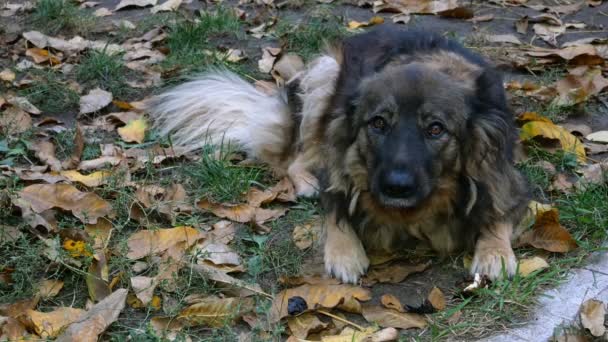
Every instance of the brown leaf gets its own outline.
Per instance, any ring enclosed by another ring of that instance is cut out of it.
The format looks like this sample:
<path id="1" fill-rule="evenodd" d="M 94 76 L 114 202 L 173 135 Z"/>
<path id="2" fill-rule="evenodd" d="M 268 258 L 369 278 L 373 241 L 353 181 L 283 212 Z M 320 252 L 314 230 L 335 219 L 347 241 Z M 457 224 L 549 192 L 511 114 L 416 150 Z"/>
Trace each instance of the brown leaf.
<path id="1" fill-rule="evenodd" d="M 181 4 L 183 0 L 168 0 L 160 5 L 156 5 L 151 9 L 151 13 L 167 12 L 176 11 Z"/>
<path id="2" fill-rule="evenodd" d="M 231 204 L 219 204 L 213 203 L 205 199 L 203 199 L 196 204 L 199 208 L 211 211 L 215 215 L 222 218 L 227 218 L 233 221 L 244 223 L 254 222 L 255 223 L 261 224 L 268 220 L 275 219 L 284 215 L 288 209 L 284 208 L 271 209 L 257 208 L 247 204 L 229 205 Z"/>
<path id="3" fill-rule="evenodd" d="M 253 311 L 255 303 L 254 298 L 222 298 L 210 297 L 204 299 L 198 303 L 186 308 L 180 312 L 178 318 L 186 321 L 193 325 L 202 325 L 219 328 L 224 326 L 228 323 L 233 322 L 246 313 Z"/>
<path id="4" fill-rule="evenodd" d="M 270 73 L 278 56 L 281 52 L 281 48 L 264 47 L 262 50 L 262 58 L 258 62 L 258 68 L 260 72 L 265 73 Z"/>
<path id="5" fill-rule="evenodd" d="M 281 276 L 278 281 L 283 285 L 288 287 L 292 287 L 301 285 L 305 284 L 314 285 L 337 285 L 341 283 L 340 281 L 335 278 L 323 276 L 313 276 L 309 277 L 301 276 L 293 277 Z"/>
<path id="6" fill-rule="evenodd" d="M 488 41 L 492 43 L 508 43 L 516 45 L 521 45 L 522 43 L 517 37 L 511 34 L 503 34 L 501 35 L 489 35 L 485 36 Z"/>
<path id="7" fill-rule="evenodd" d="M 415 265 L 404 264 L 398 262 L 376 266 L 372 267 L 365 277 L 363 279 L 363 285 L 370 286 L 376 283 L 400 283 L 408 276 L 413 273 L 418 273 L 424 271 L 432 264 L 429 260 L 427 263 Z"/>
<path id="8" fill-rule="evenodd" d="M 388 309 L 392 309 L 401 312 L 405 312 L 404 308 L 402 304 L 398 298 L 391 294 L 383 294 L 381 298 L 381 303 L 384 307 Z"/>
<path id="9" fill-rule="evenodd" d="M 350 327 L 346 327 L 337 335 L 323 336 L 321 340 L 323 342 L 370 342 L 393 341 L 397 340 L 399 334 L 397 330 L 393 328 L 388 328 L 379 330 L 375 327 L 370 327 L 366 328 L 362 331 L 356 330 Z"/>
<path id="10" fill-rule="evenodd" d="M 597 337 L 601 337 L 605 334 L 606 330 L 604 323 L 606 312 L 606 308 L 605 304 L 601 301 L 594 299 L 589 299 L 582 304 L 581 309 L 580 318 L 581 316 L 581 322 L 584 328 L 589 329 L 592 335 Z"/>
<path id="11" fill-rule="evenodd" d="M 15 134 L 22 133 L 28 130 L 32 127 L 32 120 L 29 114 L 17 107 L 10 107 L 1 111 L 0 113 L 0 129 L 7 132 L 9 134 Z"/>
<path id="12" fill-rule="evenodd" d="M 443 311 L 446 307 L 446 301 L 445 297 L 443 293 L 439 288 L 435 287 L 434 287 L 429 294 L 427 298 L 427 299 L 435 310 L 439 311 Z"/>
<path id="13" fill-rule="evenodd" d="M 111 290 L 109 286 L 109 268 L 107 261 L 106 253 L 102 251 L 97 251 L 94 256 L 89 268 L 85 279 L 87 286 L 90 298 L 95 302 L 102 300 L 111 294 Z"/>
<path id="14" fill-rule="evenodd" d="M 154 317 L 150 319 L 150 324 L 154 330 L 157 336 L 163 337 L 165 339 L 169 341 L 173 341 L 177 339 L 178 335 L 176 334 L 181 331 L 186 324 L 183 320 L 181 320 L 171 317 Z"/>
<path id="15" fill-rule="evenodd" d="M 48 299 L 56 296 L 63 287 L 63 281 L 57 280 L 43 280 L 40 284 L 38 288 L 38 294 L 41 298 L 46 299 Z"/>
<path id="16" fill-rule="evenodd" d="M 96 342 L 100 334 L 117 319 L 124 308 L 128 291 L 125 289 L 119 289 L 95 305 L 83 315 L 79 321 L 70 325 L 55 341 L 58 342 L 69 342 L 73 341 L 86 342 Z"/>
<path id="17" fill-rule="evenodd" d="M 16 75 L 12 70 L 8 69 L 3 69 L 0 73 L 0 80 L 8 82 L 11 82 L 15 80 Z"/>
<path id="18" fill-rule="evenodd" d="M 290 330 L 293 335 L 301 339 L 306 339 L 309 333 L 317 332 L 326 328 L 329 324 L 321 321 L 315 314 L 311 313 L 305 313 L 295 317 L 290 317 L 287 319 L 287 323 Z"/>
<path id="19" fill-rule="evenodd" d="M 197 252 L 202 255 L 199 259 L 211 261 L 213 264 L 220 265 L 224 264 L 231 265 L 240 265 L 242 261 L 239 255 L 228 246 L 224 244 L 218 243 L 207 243 Z"/>
<path id="20" fill-rule="evenodd" d="M 112 94 L 99 88 L 95 88 L 86 95 L 80 98 L 80 115 L 92 113 L 96 112 L 104 108 L 112 102 Z"/>
<path id="21" fill-rule="evenodd" d="M 26 112 L 33 115 L 37 115 L 41 114 L 41 111 L 27 100 L 28 99 L 24 97 L 14 96 L 10 96 L 10 95 L 6 97 L 6 101 L 12 105 L 16 107 L 21 109 Z"/>
<path id="22" fill-rule="evenodd" d="M 317 240 L 318 242 L 321 235 L 321 227 L 320 222 L 314 222 L 309 224 L 301 225 L 295 227 L 292 233 L 292 237 L 295 244 L 300 250 L 304 250 L 310 248 Z"/>
<path id="23" fill-rule="evenodd" d="M 445 0 L 441 1 L 433 0 L 381 0 L 383 1 L 374 2 L 374 6 L 373 8 L 374 12 L 392 12 L 399 13 L 422 14 L 436 14 L 443 12 L 454 11 L 461 7 L 456 0 Z"/>
<path id="24" fill-rule="evenodd" d="M 129 250 L 126 257 L 132 260 L 139 259 L 149 255 L 153 255 L 161 253 L 182 242 L 185 242 L 185 248 L 189 248 L 200 239 L 205 237 L 206 235 L 192 227 L 186 226 L 175 227 L 175 228 L 152 230 L 142 230 L 131 235 L 127 241 Z"/>
<path id="25" fill-rule="evenodd" d="M 136 297 L 141 301 L 141 305 L 145 307 L 151 302 L 153 297 L 155 288 L 158 284 L 158 282 L 155 278 L 151 277 L 141 276 L 130 277 L 131 286 Z"/>
<path id="26" fill-rule="evenodd" d="M 195 271 L 199 273 L 207 279 L 214 281 L 219 287 L 225 287 L 224 292 L 231 290 L 237 295 L 242 297 L 254 295 L 263 295 L 269 297 L 269 295 L 264 292 L 258 284 L 251 284 L 231 276 L 211 266 L 203 264 L 190 264 L 191 268 Z"/>
<path id="27" fill-rule="evenodd" d="M 52 171 L 59 171 L 62 169 L 61 162 L 57 158 L 55 154 L 55 145 L 51 142 L 47 140 L 39 140 L 32 144 L 31 149 L 35 152 L 36 158 L 43 162 L 50 167 Z"/>
<path id="28" fill-rule="evenodd" d="M 218 243 L 228 244 L 233 240 L 236 232 L 236 225 L 232 222 L 224 220 L 216 222 L 213 226 L 213 230 L 210 231 L 211 235 L 211 240 Z"/>
<path id="29" fill-rule="evenodd" d="M 465 7 L 457 7 L 455 8 L 438 12 L 437 14 L 442 17 L 452 18 L 463 19 L 470 19 L 474 17 L 474 13 L 472 9 Z"/>
<path id="30" fill-rule="evenodd" d="M 599 94 L 602 90 L 608 87 L 608 80 L 602 76 L 602 70 L 599 68 L 593 68 L 586 66 L 581 66 L 570 70 L 568 75 L 563 79 L 559 80 L 555 85 L 558 95 L 558 96 L 553 103 L 558 106 L 569 106 L 583 102 L 587 100 L 592 96 Z"/>
<path id="31" fill-rule="evenodd" d="M 559 222 L 558 210 L 553 209 L 542 213 L 538 215 L 532 230 L 526 232 L 521 236 L 520 240 L 522 244 L 528 244 L 538 248 L 553 252 L 565 253 L 576 249 L 578 246 L 576 242 L 569 233 Z"/>
<path id="32" fill-rule="evenodd" d="M 404 329 L 417 328 L 423 328 L 427 326 L 427 322 L 423 316 L 418 314 L 397 312 L 398 311 L 377 306 L 363 306 L 363 310 L 362 314 L 368 322 L 377 324 L 383 327 L 388 327 Z"/>
<path id="33" fill-rule="evenodd" d="M 284 290 L 275 296 L 270 311 L 270 318 L 271 322 L 276 322 L 283 318 L 288 316 L 288 302 L 290 298 L 298 296 L 303 298 L 306 302 L 309 309 L 313 310 L 317 308 L 333 308 L 351 297 L 360 301 L 366 301 L 371 299 L 371 293 L 366 289 L 360 287 L 349 285 L 304 285 L 297 287 Z"/>
<path id="34" fill-rule="evenodd" d="M 549 188 L 550 191 L 557 191 L 561 192 L 568 193 L 574 188 L 574 184 L 568 180 L 568 176 L 563 173 L 560 173 L 556 174 Z"/>
<path id="35" fill-rule="evenodd" d="M 110 204 L 94 193 L 87 193 L 78 191 L 75 187 L 67 184 L 35 184 L 26 187 L 19 192 L 20 199 L 26 201 L 34 212 L 41 213 L 49 209 L 58 208 L 68 211 L 85 223 L 95 224 L 98 218 L 112 214 L 112 208 Z"/>
<path id="36" fill-rule="evenodd" d="M 56 65 L 61 63 L 60 58 L 48 52 L 48 50 L 37 48 L 30 48 L 26 50 L 26 56 L 32 57 L 32 58 L 37 65 L 43 63 L 48 62 L 52 65 Z"/>
<path id="37" fill-rule="evenodd" d="M 528 20 L 528 16 L 524 16 L 515 22 L 516 31 L 521 34 L 527 34 L 528 27 L 529 23 Z"/>
<path id="38" fill-rule="evenodd" d="M 494 15 L 492 14 L 487 14 L 485 15 L 475 16 L 469 19 L 467 19 L 467 21 L 475 23 L 480 22 L 486 22 L 491 21 L 494 19 Z"/>
<path id="39" fill-rule="evenodd" d="M 27 325 L 31 327 L 38 335 L 44 338 L 54 338 L 67 326 L 80 320 L 86 312 L 84 310 L 75 308 L 63 307 L 50 312 L 40 312 L 32 310 L 25 311 L 24 320 L 27 320 Z"/>

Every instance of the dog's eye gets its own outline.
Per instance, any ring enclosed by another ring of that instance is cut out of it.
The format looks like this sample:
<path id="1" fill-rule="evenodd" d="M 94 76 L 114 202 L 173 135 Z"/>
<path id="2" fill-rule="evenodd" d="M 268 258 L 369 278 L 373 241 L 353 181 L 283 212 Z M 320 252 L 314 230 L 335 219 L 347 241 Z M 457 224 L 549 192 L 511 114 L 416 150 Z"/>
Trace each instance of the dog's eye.
<path id="1" fill-rule="evenodd" d="M 427 128 L 427 132 L 428 136 L 433 137 L 438 137 L 445 131 L 444 127 L 441 123 L 437 122 L 432 122 Z"/>
<path id="2" fill-rule="evenodd" d="M 370 122 L 370 125 L 375 129 L 380 131 L 384 131 L 387 127 L 387 125 L 386 120 L 379 116 L 375 116 Z"/>

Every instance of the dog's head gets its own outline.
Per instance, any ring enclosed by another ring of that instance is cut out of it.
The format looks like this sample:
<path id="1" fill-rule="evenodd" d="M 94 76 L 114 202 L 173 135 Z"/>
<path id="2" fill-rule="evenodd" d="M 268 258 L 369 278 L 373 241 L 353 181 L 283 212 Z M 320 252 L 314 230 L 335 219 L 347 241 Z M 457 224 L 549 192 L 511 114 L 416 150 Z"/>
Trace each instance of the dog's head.
<path id="1" fill-rule="evenodd" d="M 379 204 L 385 207 L 400 209 L 417 207 L 439 187 L 454 183 L 454 179 L 476 165 L 483 162 L 484 155 L 492 150 L 503 154 L 501 146 L 508 140 L 509 126 L 502 117 L 506 108 L 501 78 L 493 71 L 474 66 L 468 73 L 451 74 L 432 63 L 414 62 L 386 67 L 380 72 L 361 80 L 353 100 L 349 105 L 352 143 L 345 153 L 345 162 L 357 187 L 367 189 Z M 474 177 L 475 169 L 469 175 Z M 494 111 L 499 115 L 491 115 Z"/>

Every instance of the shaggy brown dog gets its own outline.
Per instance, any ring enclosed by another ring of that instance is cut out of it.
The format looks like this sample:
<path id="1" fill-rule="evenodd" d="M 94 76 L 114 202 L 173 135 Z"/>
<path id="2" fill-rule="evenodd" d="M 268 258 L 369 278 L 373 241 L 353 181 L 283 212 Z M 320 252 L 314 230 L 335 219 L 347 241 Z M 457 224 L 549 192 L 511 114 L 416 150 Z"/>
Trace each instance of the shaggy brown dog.
<path id="1" fill-rule="evenodd" d="M 313 196 L 319 193 L 325 210 L 325 264 L 327 272 L 346 282 L 357 282 L 369 266 L 367 251 L 392 251 L 403 247 L 412 238 L 425 241 L 442 254 L 468 249 L 475 252 L 471 272 L 484 274 L 492 278 L 514 274 L 516 261 L 510 242 L 514 227 L 525 210 L 527 195 L 522 177 L 512 165 L 512 152 L 515 138 L 512 113 L 508 110 L 501 76 L 479 56 L 455 43 L 435 34 L 398 30 L 387 26 L 345 39 L 335 53 L 319 57 L 289 82 L 286 89 L 273 95 L 263 93 L 233 74 L 223 71 L 208 73 L 159 96 L 148 109 L 158 128 L 165 134 L 174 133 L 178 144 L 196 149 L 205 143 L 237 142 L 252 156 L 271 165 L 278 174 L 286 174 L 292 179 L 300 196 Z"/>

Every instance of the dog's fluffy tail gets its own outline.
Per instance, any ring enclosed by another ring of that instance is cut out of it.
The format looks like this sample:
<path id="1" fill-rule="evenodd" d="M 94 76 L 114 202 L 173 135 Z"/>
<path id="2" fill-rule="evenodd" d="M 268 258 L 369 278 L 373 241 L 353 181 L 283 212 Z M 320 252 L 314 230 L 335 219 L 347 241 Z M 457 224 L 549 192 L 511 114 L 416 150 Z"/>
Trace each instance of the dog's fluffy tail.
<path id="1" fill-rule="evenodd" d="M 284 97 L 278 92 L 274 95 L 266 94 L 233 73 L 225 70 L 214 70 L 194 78 L 154 98 L 147 106 L 147 111 L 161 135 L 171 134 L 173 144 L 188 150 L 194 150 L 209 144 L 217 145 L 236 144 L 246 152 L 248 156 L 269 164 L 279 173 L 285 172 L 283 160 L 292 143 L 292 139 L 294 120 Z"/>

